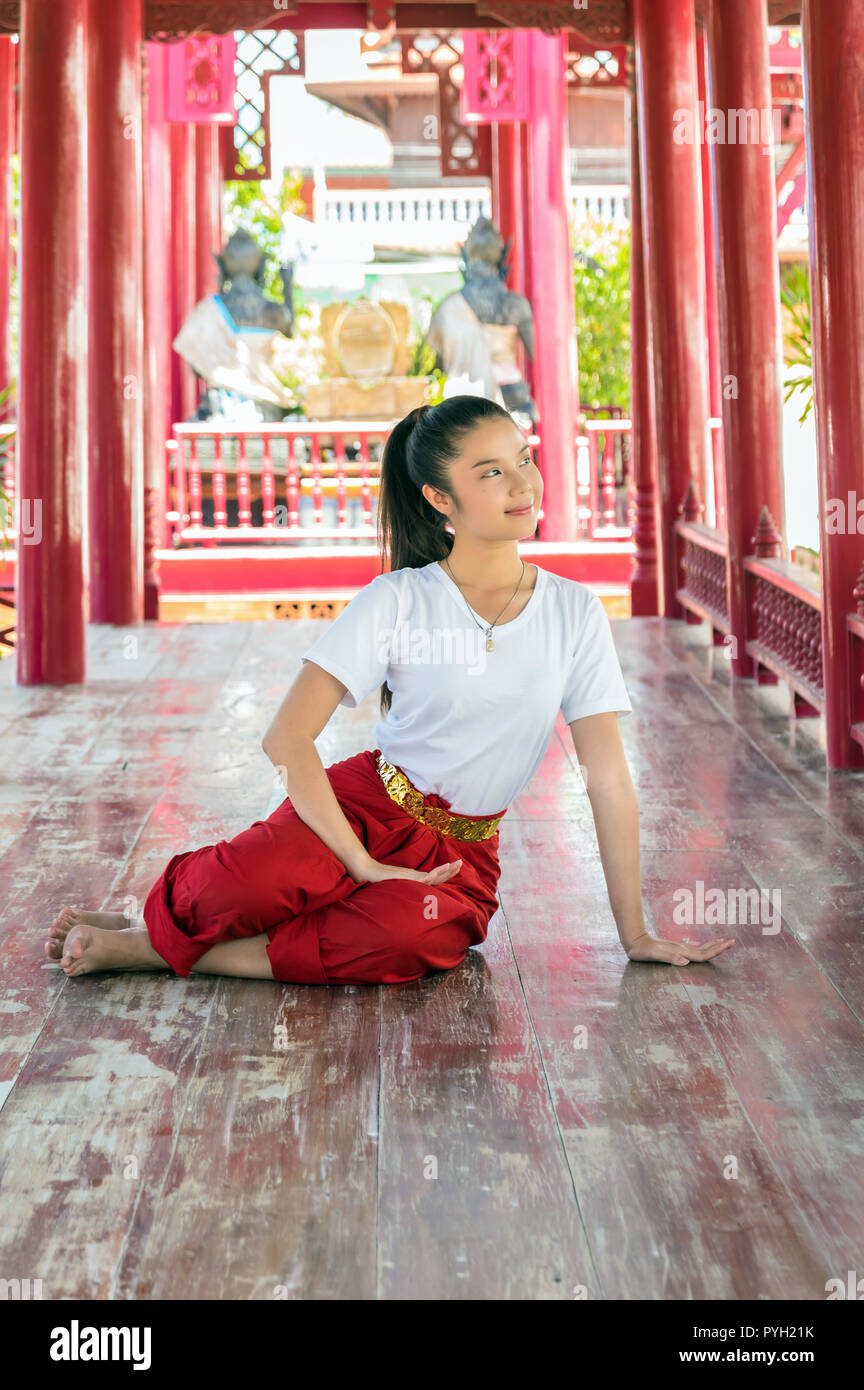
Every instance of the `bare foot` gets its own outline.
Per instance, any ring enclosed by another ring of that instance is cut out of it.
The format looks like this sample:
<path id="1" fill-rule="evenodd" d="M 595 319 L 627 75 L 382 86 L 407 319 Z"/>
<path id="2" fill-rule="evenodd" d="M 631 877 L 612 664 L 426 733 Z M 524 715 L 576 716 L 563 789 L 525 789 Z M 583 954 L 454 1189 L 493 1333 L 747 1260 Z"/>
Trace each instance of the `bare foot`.
<path id="1" fill-rule="evenodd" d="M 143 925 L 140 920 L 136 922 L 119 912 L 114 913 L 91 911 L 75 908 L 66 908 L 59 913 L 51 927 L 44 948 L 45 955 L 51 959 L 60 961 L 63 951 L 63 944 L 72 928 L 78 925 L 87 924 L 106 930 L 117 931 L 125 930 L 134 925 Z"/>
<path id="2" fill-rule="evenodd" d="M 73 926 L 66 939 L 61 960 L 62 969 L 69 977 L 106 970 L 137 970 L 170 969 L 167 963 L 154 949 L 150 943 L 146 927 L 128 927 L 124 930 L 99 928 L 85 923 Z"/>

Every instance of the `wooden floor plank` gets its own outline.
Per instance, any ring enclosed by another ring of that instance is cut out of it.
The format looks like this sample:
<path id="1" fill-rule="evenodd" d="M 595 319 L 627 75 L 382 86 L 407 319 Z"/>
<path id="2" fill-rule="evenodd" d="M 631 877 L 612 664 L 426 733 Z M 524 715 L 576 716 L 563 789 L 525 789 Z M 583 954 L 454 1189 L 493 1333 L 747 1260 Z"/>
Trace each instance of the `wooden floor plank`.
<path id="1" fill-rule="evenodd" d="M 0 789 L 4 1043 L 0 1058 L 0 1249 L 59 1298 L 662 1299 L 825 1298 L 825 1281 L 864 1264 L 858 1111 L 864 1005 L 864 777 L 827 775 L 817 736 L 787 720 L 781 690 L 733 686 L 694 628 L 648 619 L 613 625 L 635 712 L 619 724 L 640 800 L 644 900 L 652 929 L 672 934 L 676 893 L 695 886 L 780 890 L 783 930 L 768 936 L 753 922 L 728 928 L 738 944 L 715 964 L 675 969 L 627 964 L 611 917 L 588 800 L 562 717 L 542 766 L 501 826 L 501 912 L 460 968 L 402 987 L 307 987 L 160 973 L 67 979 L 40 959 L 46 926 L 65 901 L 110 906 L 141 902 L 170 854 L 233 835 L 274 807 L 284 794 L 259 743 L 321 621 L 90 627 L 87 682 L 77 687 L 17 687 L 0 661 L 0 712 L 5 764 L 16 775 Z M 356 711 L 340 708 L 316 744 L 325 766 L 374 744 L 377 694 Z"/>

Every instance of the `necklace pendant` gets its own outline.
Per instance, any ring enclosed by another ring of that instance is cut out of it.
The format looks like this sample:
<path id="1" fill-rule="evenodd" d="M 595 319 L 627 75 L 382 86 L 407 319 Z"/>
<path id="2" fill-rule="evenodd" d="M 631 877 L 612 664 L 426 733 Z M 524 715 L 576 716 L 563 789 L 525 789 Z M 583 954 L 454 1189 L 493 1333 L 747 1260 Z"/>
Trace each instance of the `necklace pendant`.
<path id="1" fill-rule="evenodd" d="M 495 652 L 495 646 L 492 638 L 491 633 L 487 634 L 486 647 L 486 652 Z"/>

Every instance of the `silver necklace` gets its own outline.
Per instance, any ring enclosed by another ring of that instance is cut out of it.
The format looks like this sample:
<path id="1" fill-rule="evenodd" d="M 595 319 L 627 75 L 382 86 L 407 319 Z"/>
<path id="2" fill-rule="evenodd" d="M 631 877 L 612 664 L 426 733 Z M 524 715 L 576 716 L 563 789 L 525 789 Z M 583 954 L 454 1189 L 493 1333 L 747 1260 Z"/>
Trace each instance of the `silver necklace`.
<path id="1" fill-rule="evenodd" d="M 495 652 L 495 646 L 492 637 L 492 630 L 499 620 L 503 613 L 513 600 L 521 585 L 525 569 L 525 563 L 522 559 L 522 573 L 513 594 L 491 625 L 485 627 L 486 639 L 486 652 Z M 475 623 L 479 627 L 484 631 L 484 625 L 478 622 L 473 612 L 467 602 L 459 584 L 455 577 L 449 564 L 449 560 L 445 556 L 445 563 L 452 578 L 464 600 Z"/>

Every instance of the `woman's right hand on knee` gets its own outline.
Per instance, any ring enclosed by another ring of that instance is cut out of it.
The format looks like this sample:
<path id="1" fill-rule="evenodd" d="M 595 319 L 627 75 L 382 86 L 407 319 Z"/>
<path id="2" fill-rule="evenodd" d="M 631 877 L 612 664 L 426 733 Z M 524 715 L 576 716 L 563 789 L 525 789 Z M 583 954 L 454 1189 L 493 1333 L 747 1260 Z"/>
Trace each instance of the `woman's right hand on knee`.
<path id="1" fill-rule="evenodd" d="M 419 871 L 406 867 L 379 862 L 369 857 L 364 864 L 350 867 L 347 871 L 356 882 L 378 882 L 390 879 L 409 879 L 433 886 L 437 886 L 449 880 L 459 873 L 463 860 L 459 860 L 439 865 L 427 872 Z"/>

